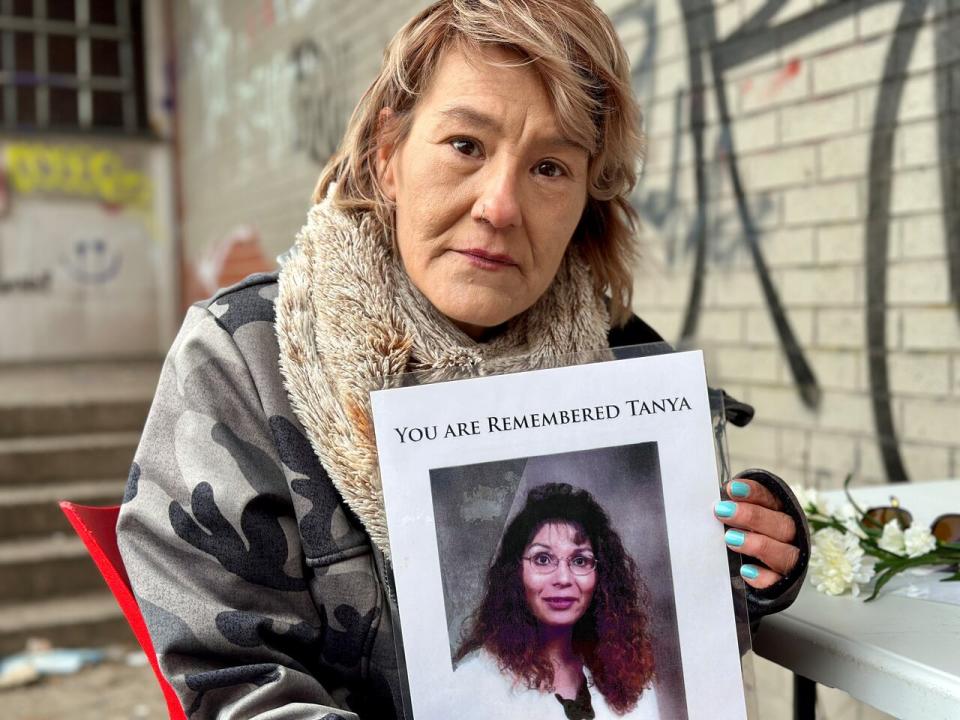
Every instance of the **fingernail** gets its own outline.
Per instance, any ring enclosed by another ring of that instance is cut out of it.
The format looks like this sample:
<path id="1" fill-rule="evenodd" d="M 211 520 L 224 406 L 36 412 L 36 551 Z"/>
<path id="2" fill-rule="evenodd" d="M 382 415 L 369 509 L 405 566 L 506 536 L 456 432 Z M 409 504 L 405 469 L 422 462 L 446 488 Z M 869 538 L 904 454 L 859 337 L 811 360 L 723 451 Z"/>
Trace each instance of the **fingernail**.
<path id="1" fill-rule="evenodd" d="M 745 564 L 741 566 L 740 571 L 741 576 L 747 579 L 751 579 L 752 580 L 757 578 L 759 574 L 759 571 L 757 567 L 751 564 Z"/>
<path id="2" fill-rule="evenodd" d="M 742 546 L 745 540 L 745 534 L 739 530 L 730 529 L 725 534 L 725 542 L 729 545 L 736 547 Z"/>
<path id="3" fill-rule="evenodd" d="M 730 486 L 730 494 L 735 497 L 744 498 L 748 497 L 750 493 L 750 486 L 743 482 L 737 481 L 733 481 Z"/>
<path id="4" fill-rule="evenodd" d="M 736 511 L 736 503 L 728 501 L 721 501 L 715 504 L 715 513 L 718 517 L 725 518 L 732 517 Z"/>

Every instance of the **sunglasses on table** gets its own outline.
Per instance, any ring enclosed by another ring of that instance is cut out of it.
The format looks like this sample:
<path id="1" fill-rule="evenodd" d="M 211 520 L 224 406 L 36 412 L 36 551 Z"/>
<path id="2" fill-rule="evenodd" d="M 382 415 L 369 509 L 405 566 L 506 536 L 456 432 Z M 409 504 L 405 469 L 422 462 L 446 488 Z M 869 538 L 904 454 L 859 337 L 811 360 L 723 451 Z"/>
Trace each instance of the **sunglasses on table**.
<path id="1" fill-rule="evenodd" d="M 874 529 L 882 530 L 885 525 L 892 520 L 896 520 L 902 529 L 907 529 L 911 526 L 913 518 L 911 513 L 900 506 L 899 501 L 894 497 L 890 497 L 890 506 L 873 507 L 866 510 L 863 524 Z M 933 521 L 930 527 L 931 532 L 940 543 L 947 544 L 960 543 L 960 513 L 947 513 L 939 516 Z"/>

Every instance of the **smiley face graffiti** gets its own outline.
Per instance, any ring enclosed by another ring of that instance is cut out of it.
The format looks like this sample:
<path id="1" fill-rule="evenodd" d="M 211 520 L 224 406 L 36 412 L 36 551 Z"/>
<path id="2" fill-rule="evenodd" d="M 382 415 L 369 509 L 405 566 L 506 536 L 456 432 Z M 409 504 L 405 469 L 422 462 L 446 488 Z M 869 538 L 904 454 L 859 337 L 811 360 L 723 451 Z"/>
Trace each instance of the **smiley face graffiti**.
<path id="1" fill-rule="evenodd" d="M 101 285 L 109 282 L 116 278 L 120 271 L 123 263 L 123 257 L 119 250 L 111 247 L 106 239 L 98 238 L 83 238 L 74 241 L 69 249 L 62 259 L 62 263 L 69 276 L 81 285 Z"/>

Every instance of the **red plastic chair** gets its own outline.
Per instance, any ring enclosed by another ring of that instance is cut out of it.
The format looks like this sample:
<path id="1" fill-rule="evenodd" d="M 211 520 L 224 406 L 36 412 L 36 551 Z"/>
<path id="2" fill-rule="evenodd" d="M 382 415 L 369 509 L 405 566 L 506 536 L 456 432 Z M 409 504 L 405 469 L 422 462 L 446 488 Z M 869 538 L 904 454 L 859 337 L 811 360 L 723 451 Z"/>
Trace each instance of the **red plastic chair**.
<path id="1" fill-rule="evenodd" d="M 173 689 L 161 673 L 153 645 L 130 585 L 129 579 L 119 552 L 116 537 L 116 525 L 120 506 L 97 507 L 83 506 L 62 500 L 60 507 L 81 539 L 118 603 L 135 636 L 147 657 L 160 684 L 168 709 L 170 720 L 187 720 Z"/>

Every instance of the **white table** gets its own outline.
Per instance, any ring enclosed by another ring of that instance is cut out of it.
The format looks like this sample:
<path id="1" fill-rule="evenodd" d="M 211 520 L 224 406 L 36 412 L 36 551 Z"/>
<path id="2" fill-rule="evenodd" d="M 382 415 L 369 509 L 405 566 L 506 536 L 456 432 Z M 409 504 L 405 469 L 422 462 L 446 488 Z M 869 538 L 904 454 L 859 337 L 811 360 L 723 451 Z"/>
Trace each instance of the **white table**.
<path id="1" fill-rule="evenodd" d="M 960 606 L 890 595 L 885 587 L 877 599 L 868 603 L 847 596 L 831 597 L 818 592 L 807 580 L 795 604 L 786 611 L 764 619 L 753 645 L 759 655 L 818 683 L 841 689 L 858 699 L 898 718 L 924 720 L 960 720 Z M 897 484 L 851 490 L 861 507 L 888 505 L 892 493 L 913 516 L 915 524 L 928 525 L 937 516 L 946 512 L 960 512 L 960 480 Z M 826 497 L 835 503 L 842 499 L 842 493 L 826 493 Z"/>

